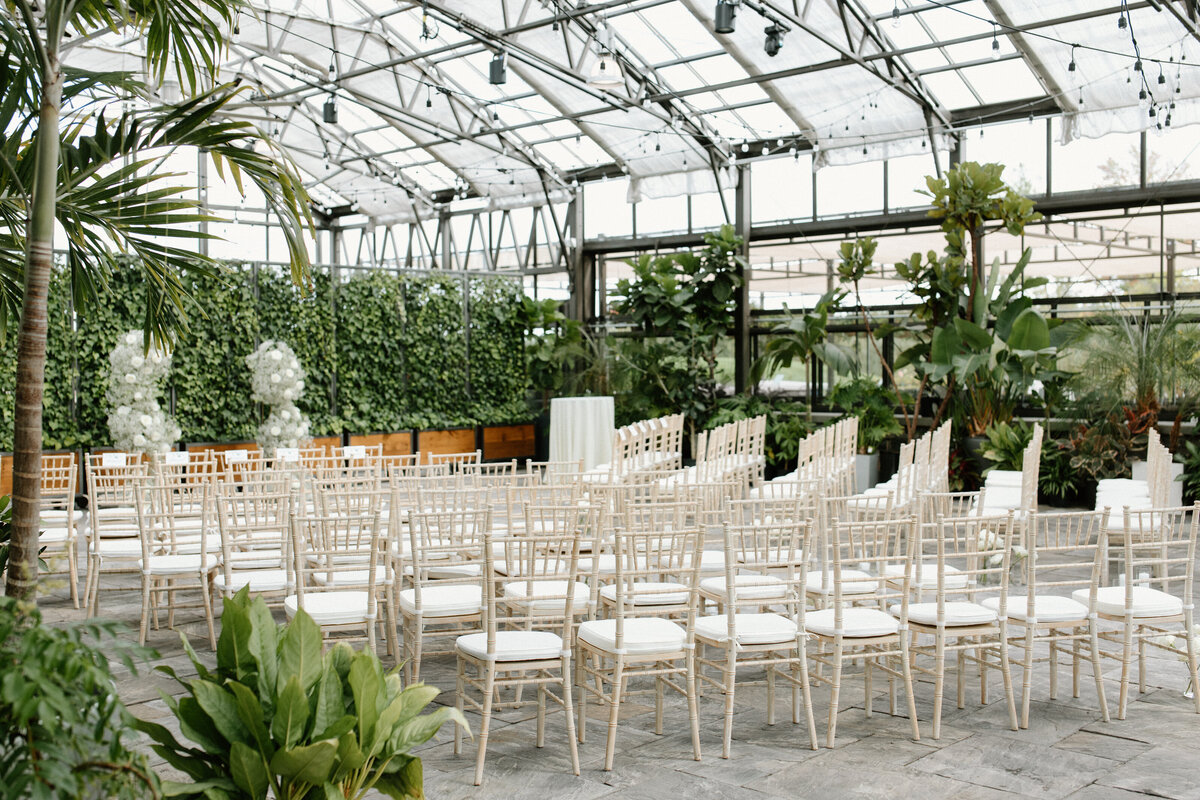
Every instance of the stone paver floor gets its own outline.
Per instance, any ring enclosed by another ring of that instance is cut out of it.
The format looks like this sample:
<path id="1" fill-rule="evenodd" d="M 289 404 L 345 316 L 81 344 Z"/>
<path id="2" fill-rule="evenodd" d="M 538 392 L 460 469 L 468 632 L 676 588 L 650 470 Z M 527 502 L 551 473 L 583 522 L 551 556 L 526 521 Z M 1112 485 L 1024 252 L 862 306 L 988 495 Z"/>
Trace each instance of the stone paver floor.
<path id="1" fill-rule="evenodd" d="M 472 786 L 475 743 L 465 742 L 463 755 L 453 755 L 450 728 L 422 749 L 427 795 L 432 800 L 464 798 L 532 798 L 536 800 L 591 800 L 597 798 L 814 798 L 914 797 L 929 800 L 945 798 L 1088 798 L 1117 800 L 1141 797 L 1200 798 L 1200 718 L 1182 695 L 1187 673 L 1181 662 L 1153 656 L 1145 695 L 1134 691 L 1126 720 L 1102 723 L 1089 670 L 1082 671 L 1080 698 L 1070 697 L 1070 667 L 1062 667 L 1059 698 L 1050 700 L 1045 666 L 1035 676 L 1030 729 L 1010 731 L 999 676 L 991 678 L 989 705 L 979 706 L 978 677 L 970 672 L 965 709 L 955 708 L 952 682 L 948 684 L 941 739 L 931 740 L 932 683 L 923 676 L 916 685 L 922 740 L 911 741 L 907 718 L 888 716 L 885 692 L 879 692 L 872 718 L 864 717 L 862 682 L 853 675 L 844 680 L 836 749 L 808 750 L 805 729 L 790 724 L 790 692 L 778 692 L 777 725 L 765 725 L 765 687 L 750 685 L 737 691 L 732 759 L 720 759 L 722 700 L 710 690 L 700 703 L 703 761 L 693 761 L 684 698 L 668 696 L 664 735 L 654 734 L 653 699 L 636 697 L 623 709 L 614 770 L 602 771 L 606 723 L 597 712 L 588 722 L 587 743 L 580 746 L 581 776 L 570 775 L 563 714 L 550 704 L 545 748 L 535 748 L 535 705 L 497 714 L 491 733 L 483 787 Z M 117 689 L 136 716 L 172 723 L 160 693 L 178 691 L 165 675 L 144 670 L 137 676 L 122 675 Z M 454 660 L 443 655 L 426 661 L 424 680 L 444 690 L 437 702 L 453 704 Z M 185 676 L 191 671 L 175 631 L 151 631 L 148 644 Z M 135 592 L 104 592 L 103 615 L 133 623 L 139 614 Z M 41 601 L 48 622 L 82 618 L 59 587 Z M 190 636 L 202 658 L 211 660 L 202 622 L 194 612 L 180 612 L 176 626 Z M 814 688 L 814 707 L 822 743 L 828 706 L 828 689 Z M 1106 660 L 1110 708 L 1115 710 L 1119 675 L 1116 662 Z M 479 717 L 468 714 L 473 730 L 478 730 Z M 171 771 L 156 758 L 160 775 Z"/>

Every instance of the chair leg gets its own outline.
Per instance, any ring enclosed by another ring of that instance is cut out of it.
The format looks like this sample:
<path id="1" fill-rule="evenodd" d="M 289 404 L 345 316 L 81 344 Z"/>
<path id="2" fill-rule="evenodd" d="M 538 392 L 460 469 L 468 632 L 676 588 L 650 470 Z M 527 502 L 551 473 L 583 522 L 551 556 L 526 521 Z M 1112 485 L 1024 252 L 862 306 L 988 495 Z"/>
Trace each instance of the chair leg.
<path id="1" fill-rule="evenodd" d="M 544 747 L 545 733 L 546 697 L 546 688 L 545 684 L 539 683 L 537 686 L 537 722 L 536 747 L 540 748 Z"/>
<path id="2" fill-rule="evenodd" d="M 1081 641 L 1077 638 L 1072 639 L 1072 697 L 1076 699 L 1080 697 L 1080 683 Z M 1076 629 L 1071 633 L 1078 634 L 1080 630 Z"/>
<path id="3" fill-rule="evenodd" d="M 654 731 L 656 735 L 663 735 L 664 703 L 664 681 L 662 676 L 656 676 L 654 680 L 655 684 L 655 726 Z"/>
<path id="4" fill-rule="evenodd" d="M 578 709 L 576 716 L 576 734 L 579 743 L 585 743 L 587 718 L 586 717 L 586 701 L 588 694 L 586 683 L 586 674 L 584 670 L 584 656 L 582 651 L 577 648 L 576 659 L 575 683 L 579 690 Z"/>
<path id="5" fill-rule="evenodd" d="M 619 718 L 620 704 L 622 689 L 624 663 L 622 655 L 615 655 L 611 689 L 609 716 L 605 757 L 605 771 L 611 771 L 615 755 L 615 743 Z"/>
<path id="6" fill-rule="evenodd" d="M 67 552 L 68 568 L 70 573 L 69 580 L 69 587 L 73 606 L 76 610 L 80 608 L 80 600 L 78 582 L 77 541 L 72 539 L 67 542 Z"/>
<path id="7" fill-rule="evenodd" d="M 694 761 L 701 761 L 701 750 L 698 711 L 698 701 L 696 691 L 696 669 L 695 652 L 694 648 L 688 650 L 686 656 L 686 689 L 693 746 Z"/>
<path id="8" fill-rule="evenodd" d="M 1138 643 L 1138 663 L 1139 685 L 1139 694 L 1145 694 L 1147 689 L 1146 653 L 1145 638 L 1140 636 L 1137 641 Z"/>
<path id="9" fill-rule="evenodd" d="M 873 693 L 873 673 L 874 659 L 870 658 L 864 658 L 863 662 L 864 674 L 864 708 L 866 718 L 872 717 L 873 707 L 872 697 Z"/>
<path id="10" fill-rule="evenodd" d="M 481 786 L 491 718 L 494 693 L 494 684 L 496 672 L 495 662 L 489 662 L 486 667 L 486 675 L 484 683 L 484 692 L 482 716 L 474 782 L 476 786 Z"/>
<path id="11" fill-rule="evenodd" d="M 1098 634 L 1098 620 L 1093 620 L 1089 623 L 1090 641 L 1090 657 L 1094 680 L 1103 721 L 1110 722 L 1110 716 L 1103 679 L 1100 646 Z M 1198 711 L 1200 711 L 1200 702 L 1198 702 Z"/>
<path id="12" fill-rule="evenodd" d="M 455 707 L 461 715 L 464 711 L 465 669 L 464 659 L 460 655 L 456 660 L 456 700 Z M 453 753 L 457 755 L 461 753 L 462 730 L 461 725 L 455 724 Z"/>
<path id="13" fill-rule="evenodd" d="M 1020 721 L 1020 728 L 1028 728 L 1031 700 L 1033 664 L 1034 660 L 1034 644 L 1036 631 L 1034 625 L 1029 624 L 1025 626 L 1025 640 L 1023 658 L 1022 691 L 1022 703 Z"/>
<path id="14" fill-rule="evenodd" d="M 902 631 L 900 639 L 900 658 L 911 728 L 914 741 L 920 741 L 919 725 L 916 712 L 915 697 L 912 679 L 912 672 L 913 662 L 909 653 L 907 640 Z"/>
<path id="15" fill-rule="evenodd" d="M 1187 634 L 1187 663 L 1191 680 L 1191 685 L 1196 713 L 1200 713 L 1200 667 L 1200 653 L 1196 652 L 1196 646 L 1195 637 L 1191 634 L 1195 627 L 1189 624 Z"/>
<path id="16" fill-rule="evenodd" d="M 1015 701 L 1015 695 L 1012 677 L 1010 656 L 1007 638 L 1007 627 L 1003 618 L 1000 622 L 998 644 L 1000 662 L 1006 701 L 1009 713 L 1010 727 L 1014 731 L 1019 730 L 1019 724 Z"/>
<path id="17" fill-rule="evenodd" d="M 571 759 L 572 771 L 575 776 L 579 776 L 580 769 L 572 692 L 573 682 L 570 655 L 563 655 L 561 667 L 563 707 L 567 726 L 567 736 Z"/>
<path id="18" fill-rule="evenodd" d="M 1051 700 L 1057 699 L 1058 689 L 1058 643 L 1052 638 L 1049 644 L 1050 693 L 1049 695 Z"/>
<path id="19" fill-rule="evenodd" d="M 215 628 L 214 614 L 212 604 L 212 577 L 211 573 L 205 573 L 200 576 L 202 596 L 210 645 L 210 648 L 215 652 L 217 646 Z"/>
<path id="20" fill-rule="evenodd" d="M 734 648 L 730 647 L 727 650 L 722 689 L 725 697 L 725 709 L 723 729 L 723 739 L 722 758 L 730 758 L 733 721 L 735 706 L 736 669 L 736 654 Z M 772 681 L 772 667 L 768 667 L 768 682 Z M 770 700 L 768 700 L 768 715 L 770 719 Z M 769 695 L 773 693 L 768 689 Z"/>
<path id="21" fill-rule="evenodd" d="M 833 749 L 836 736 L 836 730 L 842 668 L 843 645 L 839 638 L 834 644 L 831 683 L 831 694 L 830 696 L 826 746 Z"/>
<path id="22" fill-rule="evenodd" d="M 1121 720 L 1125 719 L 1127 705 L 1133 644 L 1133 630 L 1132 621 L 1126 619 L 1123 630 L 1122 663 L 1117 718 Z"/>
<path id="23" fill-rule="evenodd" d="M 145 646 L 148 630 L 151 589 L 151 585 L 153 578 L 149 575 L 143 574 L 141 578 L 141 619 L 139 637 L 139 645 Z"/>
<path id="24" fill-rule="evenodd" d="M 938 631 L 935 635 L 935 689 L 933 715 L 933 729 L 932 738 L 936 740 L 940 739 L 940 727 L 945 678 L 945 639 L 942 633 Z"/>
<path id="25" fill-rule="evenodd" d="M 798 676 L 801 681 L 801 689 L 810 739 L 810 748 L 815 751 L 819 747 L 811 698 L 811 692 L 806 651 L 806 647 L 802 639 L 799 649 L 799 660 L 794 666 L 794 671 L 799 673 Z"/>
<path id="26" fill-rule="evenodd" d="M 776 688 L 775 673 L 773 665 L 767 669 L 766 679 L 767 699 L 767 724 L 773 726 L 775 722 Z M 733 682 L 736 682 L 736 673 L 733 676 Z M 736 668 L 734 660 L 734 671 Z"/>

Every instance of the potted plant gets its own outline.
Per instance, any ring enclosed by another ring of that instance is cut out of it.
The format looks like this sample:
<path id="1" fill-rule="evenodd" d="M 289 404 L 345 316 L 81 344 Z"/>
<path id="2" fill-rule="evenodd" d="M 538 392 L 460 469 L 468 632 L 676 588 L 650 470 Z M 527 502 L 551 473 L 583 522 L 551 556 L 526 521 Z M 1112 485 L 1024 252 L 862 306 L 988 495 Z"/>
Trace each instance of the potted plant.
<path id="1" fill-rule="evenodd" d="M 261 596 L 251 601 L 246 588 L 225 601 L 215 670 L 208 669 L 183 639 L 197 677 L 184 681 L 168 665 L 155 668 L 177 680 L 186 693 L 167 701 L 188 741 L 181 743 L 164 725 L 137 720 L 136 727 L 151 737 L 154 751 L 190 779 L 186 782 L 164 781 L 165 794 L 178 797 L 245 796 L 257 798 L 329 797 L 364 798 L 372 789 L 394 798 L 424 797 L 421 760 L 411 750 L 431 738 L 447 721 L 467 725 L 459 711 L 443 706 L 423 716 L 418 714 L 440 692 L 419 682 L 402 689 L 398 668 L 385 672 L 376 654 L 340 643 L 323 652 L 321 631 L 302 609 L 286 626 L 277 626 Z"/>
<path id="2" fill-rule="evenodd" d="M 879 482 L 879 462 L 878 449 L 884 440 L 902 434 L 903 430 L 895 415 L 892 392 L 873 380 L 863 377 L 855 377 L 837 384 L 830 393 L 829 400 L 832 406 L 843 412 L 844 416 L 858 417 L 858 452 L 856 456 L 856 490 L 862 492 Z"/>

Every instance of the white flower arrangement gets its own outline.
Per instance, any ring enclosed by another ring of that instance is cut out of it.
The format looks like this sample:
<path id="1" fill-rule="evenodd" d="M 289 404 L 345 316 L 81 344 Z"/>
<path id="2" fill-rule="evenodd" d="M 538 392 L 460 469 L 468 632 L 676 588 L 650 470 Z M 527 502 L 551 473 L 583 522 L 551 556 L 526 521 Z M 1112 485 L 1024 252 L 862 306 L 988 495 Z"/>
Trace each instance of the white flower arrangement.
<path id="1" fill-rule="evenodd" d="M 998 532 L 983 528 L 977 536 L 977 551 L 981 553 L 999 550 L 1003 547 L 1003 542 Z M 1017 544 L 1013 544 L 1010 551 L 1010 569 L 1017 576 L 1017 567 L 1029 556 L 1027 548 Z M 987 557 L 986 568 L 994 568 L 1002 566 L 1004 558 L 1002 552 L 994 552 Z M 988 583 L 986 574 L 981 577 L 981 583 Z"/>
<path id="2" fill-rule="evenodd" d="M 297 447 L 309 434 L 309 421 L 294 403 L 303 396 L 306 374 L 294 352 L 288 345 L 282 342 L 266 340 L 245 360 L 252 373 L 251 378 L 252 398 L 271 407 L 268 417 L 259 428 L 257 439 L 260 446 L 268 455 L 273 455 L 277 447 Z"/>
<path id="3" fill-rule="evenodd" d="M 107 395 L 110 411 L 107 422 L 115 447 L 130 452 L 161 453 L 171 449 L 180 436 L 180 428 L 159 404 L 158 396 L 161 391 L 161 382 L 169 372 L 171 364 L 171 354 L 155 346 L 145 355 L 143 334 L 139 331 L 130 331 L 123 335 L 110 355 L 111 370 Z"/>

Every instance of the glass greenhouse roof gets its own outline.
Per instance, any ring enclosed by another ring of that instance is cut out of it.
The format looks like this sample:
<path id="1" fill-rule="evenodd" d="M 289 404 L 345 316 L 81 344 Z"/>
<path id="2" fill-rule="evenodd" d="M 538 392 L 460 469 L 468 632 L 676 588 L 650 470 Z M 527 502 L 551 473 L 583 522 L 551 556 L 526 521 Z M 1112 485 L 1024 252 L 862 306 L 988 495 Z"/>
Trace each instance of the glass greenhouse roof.
<path id="1" fill-rule="evenodd" d="M 578 181 L 625 174 L 631 201 L 713 191 L 730 184 L 730 167 L 747 157 L 812 150 L 815 168 L 948 150 L 960 131 L 993 122 L 1060 114 L 1062 140 L 1200 122 L 1200 75 L 1188 57 L 1200 51 L 1195 2 L 1119 2 L 978 0 L 737 0 L 734 32 L 714 33 L 715 0 L 432 0 L 422 3 L 387 0 L 250 0 L 251 13 L 243 14 L 223 74 L 250 87 L 235 113 L 258 122 L 291 151 L 319 205 L 352 209 L 383 224 L 426 219 L 445 203 L 476 196 L 498 210 L 564 200 Z M 77 45 L 69 57 L 83 66 L 139 70 L 139 40 L 114 34 Z M 618 84 L 603 88 L 588 80 L 609 51 L 621 72 Z M 505 58 L 506 80 L 497 86 L 488 78 L 495 57 Z M 777 54 L 767 54 L 766 29 L 783 31 Z M 325 122 L 324 107 L 334 97 L 337 122 Z"/>

